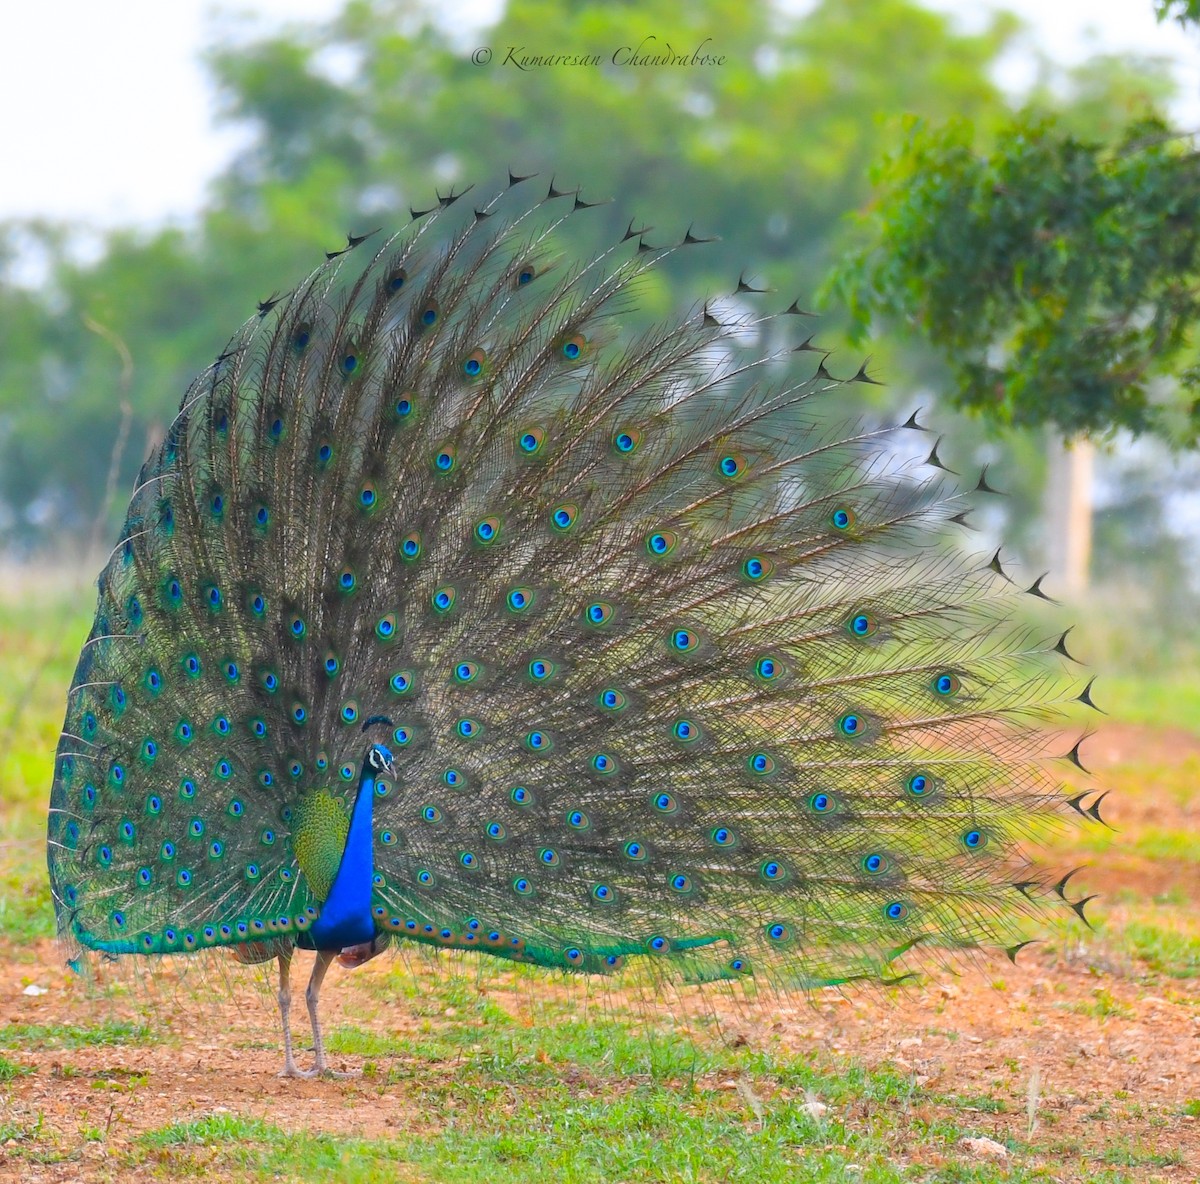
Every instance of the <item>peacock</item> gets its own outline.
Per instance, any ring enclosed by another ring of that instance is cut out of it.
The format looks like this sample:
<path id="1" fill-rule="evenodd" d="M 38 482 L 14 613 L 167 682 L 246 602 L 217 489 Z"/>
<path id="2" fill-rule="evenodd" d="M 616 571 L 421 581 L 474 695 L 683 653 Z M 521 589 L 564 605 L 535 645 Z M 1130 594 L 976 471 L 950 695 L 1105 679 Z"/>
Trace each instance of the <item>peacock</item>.
<path id="1" fill-rule="evenodd" d="M 906 958 L 999 946 L 1015 959 L 1027 920 L 1064 905 L 1085 916 L 1062 880 L 1035 871 L 1022 847 L 1049 823 L 1100 812 L 1054 771 L 1063 746 L 1044 725 L 1091 692 L 1072 674 L 1065 640 L 1029 624 L 1023 606 L 1048 597 L 959 543 L 973 496 L 995 493 L 985 476 L 960 489 L 931 446 L 926 469 L 890 446 L 896 430 L 926 431 L 915 414 L 894 428 L 837 425 L 834 413 L 868 371 L 837 381 L 811 338 L 794 345 L 804 309 L 757 313 L 755 283 L 646 331 L 622 323 L 652 267 L 706 240 L 692 231 L 658 246 L 636 224 L 596 255 L 572 261 L 558 246 L 563 223 L 595 205 L 574 191 L 512 175 L 479 206 L 452 190 L 392 237 L 352 236 L 288 295 L 268 298 L 185 394 L 169 430 L 138 476 L 123 529 L 98 582 L 98 608 L 69 689 L 49 808 L 48 865 L 59 929 L 73 953 L 157 956 L 229 948 L 241 963 L 278 962 L 285 1076 L 329 1072 L 317 1008 L 329 964 L 359 965 L 401 940 L 583 974 L 616 974 L 627 960 L 654 974 L 697 983 L 746 980 L 785 990 L 905 978 Z M 297 1068 L 290 1025 L 291 961 L 296 948 L 316 951 L 307 997 L 316 1066 Z"/>

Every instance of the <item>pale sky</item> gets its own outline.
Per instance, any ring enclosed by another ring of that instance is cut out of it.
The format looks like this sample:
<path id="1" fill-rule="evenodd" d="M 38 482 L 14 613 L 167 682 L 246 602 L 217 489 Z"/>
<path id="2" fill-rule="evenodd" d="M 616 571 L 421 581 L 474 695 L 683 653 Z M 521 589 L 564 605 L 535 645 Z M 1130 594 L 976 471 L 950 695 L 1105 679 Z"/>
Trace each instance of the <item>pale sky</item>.
<path id="1" fill-rule="evenodd" d="M 7 0 L 0 9 L 0 192 L 0 218 L 38 216 L 79 221 L 96 226 L 152 224 L 185 219 L 203 204 L 206 182 L 219 171 L 237 146 L 236 131 L 214 127 L 214 98 L 199 57 L 208 29 L 232 27 L 229 7 L 218 19 L 209 0 L 40 0 L 36 5 Z M 1200 33 L 1185 33 L 1174 24 L 1156 25 L 1150 0 L 1008 0 L 1000 6 L 1022 15 L 1033 27 L 1036 46 L 1066 64 L 1099 52 L 1129 51 L 1172 58 L 1183 93 L 1174 113 L 1185 126 L 1200 126 Z M 330 17 L 342 7 L 342 0 L 244 0 L 236 11 L 255 14 L 264 25 Z M 497 12 L 500 0 L 445 0 L 465 41 Z M 995 4 L 973 0 L 926 0 L 927 6 L 955 14 L 963 28 L 978 30 Z M 1030 80 L 1031 54 L 1013 56 L 1005 65 L 999 81 L 1016 89 Z M 788 8 L 807 8 L 812 0 L 789 0 Z"/>

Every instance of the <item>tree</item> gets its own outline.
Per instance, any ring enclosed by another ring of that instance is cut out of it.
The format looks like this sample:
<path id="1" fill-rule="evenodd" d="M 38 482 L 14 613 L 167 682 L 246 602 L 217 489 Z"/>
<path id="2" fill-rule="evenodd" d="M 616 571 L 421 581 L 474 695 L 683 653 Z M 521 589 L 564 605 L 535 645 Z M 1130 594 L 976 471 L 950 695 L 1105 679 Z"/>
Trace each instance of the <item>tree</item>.
<path id="1" fill-rule="evenodd" d="M 1192 333 L 1200 311 L 1200 157 L 1153 117 L 1132 125 L 1115 145 L 1081 140 L 1046 116 L 1022 115 L 1000 130 L 988 151 L 975 151 L 975 129 L 963 119 L 937 127 L 912 119 L 904 145 L 876 170 L 877 199 L 863 219 L 868 243 L 845 261 L 832 286 L 850 306 L 860 330 L 879 314 L 903 319 L 935 346 L 953 374 L 955 403 L 1000 422 L 1030 426 L 1053 424 L 1065 435 L 1099 434 L 1121 427 L 1193 442 L 1200 433 L 1200 371 L 1195 367 Z M 1156 380 L 1170 376 L 1177 381 L 1177 398 L 1163 399 Z"/>
<path id="2" fill-rule="evenodd" d="M 34 292 L 0 281 L 0 404 L 0 498 L 10 513 L 8 536 L 34 540 L 47 522 L 61 535 L 86 535 L 103 499 L 110 454 L 121 424 L 122 364 L 111 340 L 123 340 L 132 356 L 130 443 L 121 469 L 121 489 L 131 483 L 148 439 L 169 419 L 189 378 L 211 360 L 232 328 L 254 312 L 254 302 L 298 280 L 347 231 L 400 226 L 439 189 L 499 179 L 509 167 L 582 188 L 587 199 L 619 198 L 564 227 L 566 249 L 580 252 L 621 237 L 631 216 L 652 227 L 650 242 L 679 241 L 690 222 L 723 240 L 686 254 L 649 280 L 638 299 L 651 317 L 703 293 L 732 292 L 742 269 L 775 291 L 760 303 L 777 309 L 809 294 L 835 255 L 842 216 L 864 198 L 866 166 L 889 145 L 890 126 L 879 116 L 907 110 L 935 121 L 956 112 L 991 119 L 1005 104 L 987 73 L 1015 29 L 1009 19 L 974 37 L 954 33 L 947 19 L 906 0 L 826 0 L 802 18 L 778 11 L 766 0 L 700 0 L 696 3 L 514 0 L 481 40 L 495 51 L 490 67 L 476 66 L 429 4 L 411 0 L 349 0 L 335 21 L 210 51 L 226 114 L 249 130 L 249 146 L 214 187 L 212 203 L 195 228 L 113 234 L 95 263 L 76 263 L 57 227 L 42 234 L 50 280 Z M 711 37 L 724 65 L 673 69 L 614 65 L 613 50 L 639 44 L 648 30 L 686 54 Z M 502 65 L 508 46 L 597 52 L 599 66 L 520 69 Z M 88 331 L 85 316 L 110 336 Z"/>

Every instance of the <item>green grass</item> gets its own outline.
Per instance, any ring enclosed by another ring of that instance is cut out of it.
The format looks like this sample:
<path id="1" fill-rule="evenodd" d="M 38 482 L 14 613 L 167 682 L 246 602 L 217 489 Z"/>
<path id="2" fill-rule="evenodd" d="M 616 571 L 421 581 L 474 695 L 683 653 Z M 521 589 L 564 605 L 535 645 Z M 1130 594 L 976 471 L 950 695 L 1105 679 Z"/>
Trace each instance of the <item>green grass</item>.
<path id="1" fill-rule="evenodd" d="M 558 1082 L 520 1096 L 508 1085 L 478 1083 L 469 1072 L 449 1096 L 435 1098 L 438 1113 L 421 1119 L 421 1130 L 401 1130 L 393 1139 L 369 1140 L 289 1132 L 260 1121 L 217 1115 L 152 1131 L 139 1140 L 143 1153 L 156 1152 L 178 1172 L 200 1147 L 203 1163 L 245 1173 L 248 1179 L 301 1176 L 308 1182 L 331 1180 L 430 1179 L 454 1184 L 551 1179 L 566 1184 L 620 1180 L 814 1182 L 860 1180 L 887 1182 L 911 1179 L 909 1171 L 891 1161 L 896 1138 L 907 1123 L 908 1088 L 897 1094 L 893 1081 L 845 1083 L 840 1091 L 861 1102 L 865 1084 L 876 1103 L 868 1120 L 850 1129 L 834 1111 L 818 1119 L 804 1112 L 805 1097 L 772 1097 L 762 1080 L 751 1087 L 763 1096 L 752 1107 L 738 1090 L 613 1081 L 588 1085 Z M 922 1175 L 930 1181 L 1026 1181 L 1046 1178 L 1038 1171 L 975 1163 L 955 1150 L 966 1129 L 953 1122 L 918 1122 L 914 1149 L 953 1163 Z"/>
<path id="2" fill-rule="evenodd" d="M 1200 683 L 1194 675 L 1194 665 L 1186 663 L 1173 671 L 1160 670 L 1152 676 L 1141 674 L 1103 673 L 1095 687 L 1095 699 L 1111 718 L 1126 723 L 1160 728 L 1169 727 L 1200 734 Z"/>
<path id="3" fill-rule="evenodd" d="M 1124 924 L 1121 937 L 1132 953 L 1151 970 L 1179 979 L 1193 978 L 1200 974 L 1200 935 L 1183 931 L 1181 929 L 1137 920 Z"/>
<path id="4" fill-rule="evenodd" d="M 107 1021 L 91 1027 L 68 1025 L 9 1024 L 0 1028 L 0 1047 L 16 1049 L 76 1049 L 88 1047 L 154 1043 L 157 1037 L 155 1029 L 145 1025 L 119 1021 Z"/>
<path id="5" fill-rule="evenodd" d="M 31 1073 L 33 1069 L 0 1056 L 0 1084 L 12 1081 L 17 1077 Z"/>

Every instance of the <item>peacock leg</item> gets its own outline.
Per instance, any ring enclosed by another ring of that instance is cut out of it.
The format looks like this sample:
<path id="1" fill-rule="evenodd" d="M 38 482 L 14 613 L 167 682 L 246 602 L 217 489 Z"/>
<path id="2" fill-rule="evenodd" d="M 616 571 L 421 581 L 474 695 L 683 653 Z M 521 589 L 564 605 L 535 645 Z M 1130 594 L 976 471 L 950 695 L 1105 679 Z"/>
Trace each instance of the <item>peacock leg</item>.
<path id="1" fill-rule="evenodd" d="M 330 1069 L 327 1063 L 320 1026 L 318 1010 L 320 988 L 328 968 L 337 955 L 337 951 L 318 951 L 305 996 L 313 1031 L 315 1062 L 314 1073 L 339 1078 L 360 1077 L 360 1072 L 341 1072 Z"/>
<path id="2" fill-rule="evenodd" d="M 309 1078 L 315 1076 L 316 1070 L 304 1071 L 299 1069 L 294 1061 L 290 1017 L 291 995 L 290 978 L 291 946 L 284 948 L 277 956 L 279 964 L 279 983 L 278 1000 L 282 1024 L 285 1054 L 285 1066 L 280 1075 L 284 1077 L 301 1078 Z"/>

